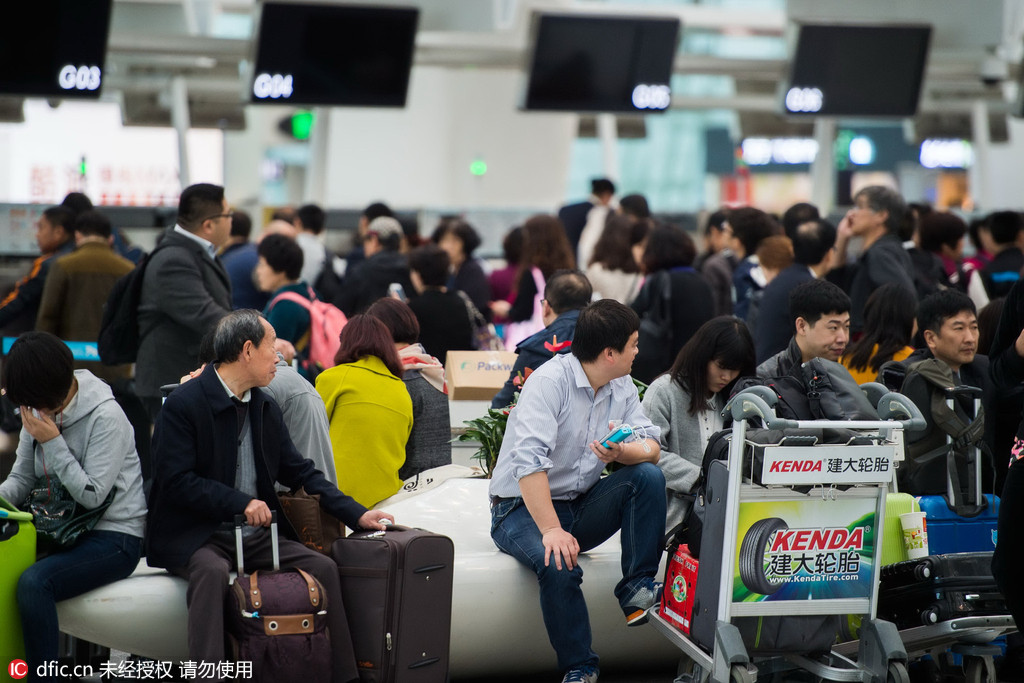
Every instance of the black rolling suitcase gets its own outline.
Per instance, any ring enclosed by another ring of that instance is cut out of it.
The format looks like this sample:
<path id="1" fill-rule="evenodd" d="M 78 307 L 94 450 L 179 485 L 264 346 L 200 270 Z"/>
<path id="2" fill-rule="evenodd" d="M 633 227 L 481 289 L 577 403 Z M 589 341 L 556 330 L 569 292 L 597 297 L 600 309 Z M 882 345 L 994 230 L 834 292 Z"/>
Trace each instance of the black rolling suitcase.
<path id="1" fill-rule="evenodd" d="M 327 605 L 323 587 L 317 579 L 301 569 L 280 570 L 276 512 L 272 512 L 271 534 L 272 538 L 273 571 L 255 571 L 248 575 L 243 572 L 242 529 L 244 517 L 236 515 L 235 528 L 237 577 L 231 584 L 226 604 L 225 630 L 230 647 L 229 654 L 238 662 L 252 662 L 251 680 L 272 683 L 316 683 L 329 681 L 331 677 L 331 647 L 327 624 Z"/>
<path id="2" fill-rule="evenodd" d="M 991 571 L 992 552 L 973 552 L 929 556 L 924 558 L 896 563 L 881 568 L 878 604 L 878 617 L 894 623 L 900 629 L 933 624 L 959 617 L 1008 614 L 1005 600 L 997 587 Z"/>
<path id="3" fill-rule="evenodd" d="M 351 632 L 360 679 L 364 683 L 446 683 L 448 672 L 454 553 L 454 546 L 450 538 L 423 530 L 393 525 L 383 532 L 358 532 L 334 542 L 331 553 L 339 568 L 343 598 Z"/>

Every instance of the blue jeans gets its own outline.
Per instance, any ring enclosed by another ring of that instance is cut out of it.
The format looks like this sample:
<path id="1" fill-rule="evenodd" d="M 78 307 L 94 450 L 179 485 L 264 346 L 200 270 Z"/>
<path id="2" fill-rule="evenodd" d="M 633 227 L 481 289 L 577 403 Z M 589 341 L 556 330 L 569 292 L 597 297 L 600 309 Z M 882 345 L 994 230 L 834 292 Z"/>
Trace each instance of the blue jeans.
<path id="1" fill-rule="evenodd" d="M 614 593 L 624 611 L 636 591 L 650 585 L 658 570 L 666 509 L 665 482 L 662 472 L 655 464 L 643 463 L 625 467 L 602 479 L 586 493 L 571 501 L 555 501 L 554 506 L 562 526 L 576 538 L 582 552 L 595 548 L 621 529 L 621 560 L 622 578 L 615 587 Z M 558 570 L 553 559 L 545 568 L 542 535 L 521 498 L 503 499 L 492 507 L 491 536 L 498 548 L 532 569 L 538 577 L 542 613 L 550 642 L 556 652 L 560 669 L 566 670 L 576 666 L 597 665 L 598 657 L 591 648 L 592 637 L 587 608 L 581 587 L 583 572 L 579 564 L 571 570 Z"/>
<path id="2" fill-rule="evenodd" d="M 58 658 L 59 632 L 56 603 L 128 576 L 133 572 L 141 557 L 142 539 L 119 532 L 91 530 L 82 534 L 70 549 L 48 556 L 29 567 L 20 577 L 17 586 L 17 599 L 23 631 L 29 675 L 28 680 L 34 683 L 41 680 L 36 675 L 37 666 Z"/>

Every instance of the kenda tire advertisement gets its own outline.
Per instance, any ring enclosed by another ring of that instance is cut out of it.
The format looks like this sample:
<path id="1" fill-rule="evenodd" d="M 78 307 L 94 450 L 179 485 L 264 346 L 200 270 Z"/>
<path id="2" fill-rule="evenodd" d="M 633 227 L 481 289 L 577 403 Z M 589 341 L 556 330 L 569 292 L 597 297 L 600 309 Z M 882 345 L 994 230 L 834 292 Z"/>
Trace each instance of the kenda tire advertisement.
<path id="1" fill-rule="evenodd" d="M 819 599 L 868 598 L 871 593 L 872 564 L 875 542 L 875 499 L 851 498 L 838 500 L 769 501 L 741 503 L 737 531 L 737 557 L 733 575 L 733 601 L 738 602 L 756 602 Z"/>

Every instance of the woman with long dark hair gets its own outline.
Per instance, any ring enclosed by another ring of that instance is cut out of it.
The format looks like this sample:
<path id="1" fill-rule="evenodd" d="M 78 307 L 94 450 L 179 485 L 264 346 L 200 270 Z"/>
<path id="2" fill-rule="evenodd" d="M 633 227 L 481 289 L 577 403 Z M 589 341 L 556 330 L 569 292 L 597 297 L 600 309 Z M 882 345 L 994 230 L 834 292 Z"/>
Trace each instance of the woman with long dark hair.
<path id="1" fill-rule="evenodd" d="M 443 219 L 433 233 L 431 240 L 448 253 L 450 260 L 451 276 L 446 284 L 450 291 L 462 291 L 471 299 L 476 308 L 485 315 L 489 313 L 489 305 L 492 295 L 490 284 L 481 264 L 474 256 L 475 250 L 481 245 L 482 241 L 476 230 L 467 222 L 459 218 Z"/>
<path id="2" fill-rule="evenodd" d="M 704 452 L 711 435 L 723 428 L 722 410 L 736 378 L 755 374 L 755 352 L 752 338 L 744 322 L 732 316 L 719 316 L 702 325 L 678 354 L 669 372 L 657 378 L 645 392 L 643 407 L 650 420 L 661 429 L 661 456 L 658 464 L 666 477 L 667 497 L 667 528 L 671 528 L 684 519 L 692 505 L 692 494 L 700 473 Z"/>
<path id="3" fill-rule="evenodd" d="M 349 495 L 364 506 L 371 507 L 399 490 L 402 483 L 398 473 L 405 461 L 407 442 L 414 422 L 411 398 L 402 379 L 403 367 L 390 332 L 385 324 L 375 317 L 362 314 L 351 317 L 340 334 L 340 346 L 335 357 L 335 366 L 324 371 L 317 377 L 316 388 L 325 404 L 330 427 L 330 435 L 339 485 Z"/>
<path id="4" fill-rule="evenodd" d="M 608 214 L 603 232 L 594 247 L 593 253 L 585 272 L 598 298 L 611 298 L 628 305 L 636 298 L 643 280 L 639 266 L 633 257 L 631 237 L 635 220 L 619 214 Z"/>
<path id="5" fill-rule="evenodd" d="M 858 384 L 875 381 L 881 365 L 890 360 L 902 361 L 914 351 L 911 345 L 916 329 L 916 314 L 917 301 L 914 293 L 901 285 L 888 283 L 875 290 L 867 300 L 864 311 L 864 331 L 862 336 L 850 346 L 840 362 L 848 368 Z"/>

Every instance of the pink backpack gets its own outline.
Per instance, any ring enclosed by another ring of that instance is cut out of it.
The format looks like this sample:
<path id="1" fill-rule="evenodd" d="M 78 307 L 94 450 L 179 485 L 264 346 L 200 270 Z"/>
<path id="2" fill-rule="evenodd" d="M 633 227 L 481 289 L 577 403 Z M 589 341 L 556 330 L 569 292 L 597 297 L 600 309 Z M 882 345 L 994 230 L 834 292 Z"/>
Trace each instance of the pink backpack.
<path id="1" fill-rule="evenodd" d="M 314 375 L 323 370 L 334 366 L 334 358 L 340 345 L 340 332 L 347 322 L 345 314 L 332 304 L 318 300 L 311 287 L 308 291 L 309 299 L 295 292 L 284 292 L 276 296 L 270 303 L 268 311 L 279 301 L 284 300 L 298 304 L 308 311 L 310 318 L 310 339 L 307 351 L 307 360 L 304 364 L 308 370 L 312 370 Z"/>

